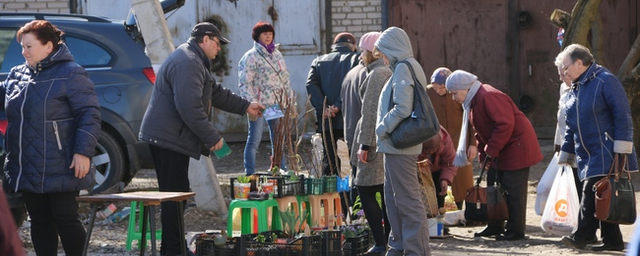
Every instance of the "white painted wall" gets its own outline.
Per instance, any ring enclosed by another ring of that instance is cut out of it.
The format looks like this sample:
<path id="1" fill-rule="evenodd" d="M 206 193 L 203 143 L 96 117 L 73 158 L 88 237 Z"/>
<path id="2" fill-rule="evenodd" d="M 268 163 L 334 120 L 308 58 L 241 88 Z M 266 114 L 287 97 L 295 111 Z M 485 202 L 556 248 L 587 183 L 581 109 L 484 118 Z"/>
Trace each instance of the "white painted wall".
<path id="1" fill-rule="evenodd" d="M 226 23 L 226 29 L 222 27 L 222 34 L 230 40 L 231 44 L 224 46 L 227 58 L 227 64 L 230 69 L 224 75 L 217 77 L 219 83 L 237 93 L 238 91 L 237 63 L 244 53 L 253 46 L 252 29 L 256 22 L 264 20 L 274 24 L 276 32 L 275 42 L 281 44 L 280 50 L 283 54 L 291 76 L 291 84 L 297 95 L 299 109 L 305 105 L 307 97 L 305 85 L 310 65 L 314 58 L 321 53 L 321 33 L 322 29 L 321 0 L 306 1 L 292 0 L 262 0 L 240 1 L 212 0 L 189 0 L 179 9 L 168 14 L 167 22 L 175 47 L 186 42 L 194 25 L 215 16 L 219 16 Z M 97 15 L 124 20 L 129 12 L 131 5 L 131 1 L 115 0 L 86 0 L 84 7 L 86 14 Z M 215 122 L 216 128 L 224 133 L 247 132 L 246 118 L 216 110 Z M 278 15 L 277 20 L 273 21 L 268 11 L 272 4 Z"/>

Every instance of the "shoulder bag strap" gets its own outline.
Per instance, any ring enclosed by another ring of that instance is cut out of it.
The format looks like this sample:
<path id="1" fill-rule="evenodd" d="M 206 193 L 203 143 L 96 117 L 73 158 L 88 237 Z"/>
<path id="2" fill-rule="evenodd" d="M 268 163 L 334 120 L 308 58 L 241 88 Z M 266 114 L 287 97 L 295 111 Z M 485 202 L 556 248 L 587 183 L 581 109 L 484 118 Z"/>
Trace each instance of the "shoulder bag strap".
<path id="1" fill-rule="evenodd" d="M 412 77 L 412 78 L 416 84 L 413 87 L 417 89 L 416 85 L 420 85 L 423 89 L 424 88 L 420 82 L 417 78 L 415 74 L 415 72 L 411 64 L 407 61 L 402 61 L 398 63 L 404 63 L 409 67 Z"/>
<path id="2" fill-rule="evenodd" d="M 421 86 L 420 82 L 417 80 L 412 66 L 411 65 L 408 61 L 404 60 L 397 63 L 405 63 L 409 68 L 412 75 L 412 78 L 416 84 L 414 85 L 414 91 L 417 90 L 417 86 L 416 85 L 420 85 Z M 393 88 L 394 90 L 393 86 L 392 89 L 389 106 L 389 111 L 393 106 Z M 415 108 L 415 107 L 416 106 L 412 107 Z M 415 98 L 415 95 L 414 96 Z"/>
<path id="3" fill-rule="evenodd" d="M 280 75 L 281 69 L 276 69 L 264 55 L 258 50 L 256 50 L 265 61 L 276 73 L 278 77 L 282 84 L 283 83 L 284 83 Z"/>
<path id="4" fill-rule="evenodd" d="M 617 177 L 619 176 L 619 155 L 620 154 L 616 153 L 614 155 L 613 161 L 611 165 L 610 169 L 606 176 L 607 179 L 611 176 L 613 175 Z"/>
<path id="5" fill-rule="evenodd" d="M 482 165 L 481 172 L 476 182 L 475 186 L 479 186 L 481 182 L 483 175 L 486 169 L 488 162 L 489 158 L 487 155 L 484 160 Z"/>

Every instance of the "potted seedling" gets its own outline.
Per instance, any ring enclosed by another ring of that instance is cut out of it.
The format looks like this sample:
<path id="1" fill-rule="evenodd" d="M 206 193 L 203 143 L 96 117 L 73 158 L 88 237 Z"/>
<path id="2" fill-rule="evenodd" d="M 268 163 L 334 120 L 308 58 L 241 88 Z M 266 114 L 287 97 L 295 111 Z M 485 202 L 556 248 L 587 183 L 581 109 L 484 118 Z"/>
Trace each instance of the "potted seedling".
<path id="1" fill-rule="evenodd" d="M 268 177 L 264 176 L 266 177 L 261 178 L 260 185 L 262 192 L 269 194 L 272 194 L 274 190 L 274 184 L 273 180 L 269 180 Z"/>
<path id="2" fill-rule="evenodd" d="M 249 176 L 241 175 L 237 177 L 237 178 L 233 185 L 234 187 L 234 193 L 235 199 L 248 199 L 251 185 L 251 180 Z"/>

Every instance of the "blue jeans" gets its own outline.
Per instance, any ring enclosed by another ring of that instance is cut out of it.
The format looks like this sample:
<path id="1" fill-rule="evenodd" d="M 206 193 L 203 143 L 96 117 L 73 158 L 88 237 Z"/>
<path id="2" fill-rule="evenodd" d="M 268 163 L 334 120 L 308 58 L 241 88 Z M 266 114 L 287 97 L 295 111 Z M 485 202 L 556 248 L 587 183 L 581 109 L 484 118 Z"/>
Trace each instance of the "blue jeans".
<path id="1" fill-rule="evenodd" d="M 262 139 L 263 129 L 266 121 L 268 124 L 270 135 L 271 146 L 272 150 L 271 155 L 273 155 L 274 146 L 273 141 L 274 141 L 275 131 L 277 128 L 279 119 L 275 119 L 268 121 L 268 123 L 264 117 L 260 117 L 255 121 L 248 121 L 249 128 L 247 140 L 244 151 L 244 166 L 246 175 L 251 175 L 255 173 L 255 167 L 256 163 L 255 159 L 256 153 Z M 280 166 L 281 169 L 286 169 L 285 160 L 285 156 L 283 154 Z"/>

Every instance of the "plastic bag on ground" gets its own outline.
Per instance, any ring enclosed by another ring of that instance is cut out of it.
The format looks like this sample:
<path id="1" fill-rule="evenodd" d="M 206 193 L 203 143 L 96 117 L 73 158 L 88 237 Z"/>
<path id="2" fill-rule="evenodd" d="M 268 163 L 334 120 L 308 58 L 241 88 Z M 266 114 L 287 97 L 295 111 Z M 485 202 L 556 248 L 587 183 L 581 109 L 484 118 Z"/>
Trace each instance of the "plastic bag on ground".
<path id="1" fill-rule="evenodd" d="M 578 222 L 578 217 L 580 210 L 580 206 L 572 168 L 567 165 L 562 165 L 558 170 L 545 207 L 541 220 L 541 226 L 544 231 L 550 234 L 561 236 L 566 236 L 571 234 L 577 230 Z"/>
<path id="2" fill-rule="evenodd" d="M 537 215 L 542 216 L 548 196 L 555 178 L 560 166 L 558 164 L 558 153 L 555 153 L 539 182 L 536 191 L 535 211 Z"/>

